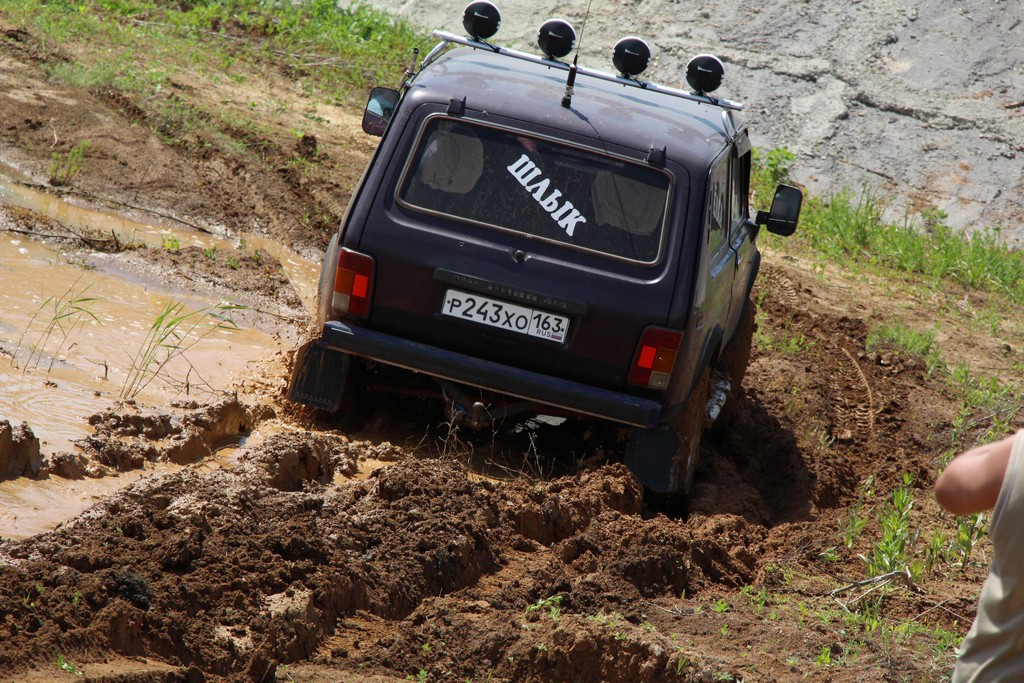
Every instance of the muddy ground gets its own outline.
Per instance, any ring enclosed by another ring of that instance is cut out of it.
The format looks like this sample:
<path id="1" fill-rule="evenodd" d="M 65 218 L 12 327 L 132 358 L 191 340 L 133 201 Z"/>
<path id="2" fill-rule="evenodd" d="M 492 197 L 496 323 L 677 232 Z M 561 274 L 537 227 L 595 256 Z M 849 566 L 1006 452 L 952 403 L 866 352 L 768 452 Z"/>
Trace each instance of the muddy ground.
<path id="1" fill-rule="evenodd" d="M 419 401 L 368 397 L 353 414 L 329 416 L 295 408 L 282 399 L 292 340 L 302 334 L 300 284 L 281 281 L 278 267 L 238 243 L 234 259 L 251 263 L 245 270 L 191 251 L 173 260 L 166 249 L 127 248 L 97 257 L 100 235 L 84 234 L 23 210 L 4 209 L 2 226 L 15 236 L 59 241 L 65 254 L 120 273 L 143 267 L 157 279 L 251 297 L 258 323 L 279 330 L 285 345 L 212 397 L 163 403 L 115 402 L 85 418 L 92 432 L 73 447 L 41 452 L 28 425 L 0 425 L 8 478 L 36 482 L 141 477 L 49 532 L 0 544 L 0 680 L 7 681 L 547 681 L 937 681 L 950 671 L 954 641 L 969 627 L 986 557 L 983 547 L 964 568 L 942 560 L 915 584 L 894 583 L 873 593 L 879 625 L 863 615 L 865 554 L 878 534 L 874 516 L 907 473 L 919 550 L 935 530 L 950 535 L 956 524 L 939 512 L 929 490 L 956 423 L 968 442 L 992 423 L 990 415 L 963 422 L 955 389 L 920 358 L 883 345 L 868 353 L 864 345 L 871 326 L 890 320 L 936 333 L 946 356 L 995 375 L 1021 363 L 1022 316 L 983 295 L 911 282 L 884 281 L 776 252 L 768 253 L 757 291 L 763 311 L 759 333 L 777 340 L 756 349 L 732 429 L 708 436 L 689 505 L 666 511 L 645 498 L 622 462 L 620 433 L 600 423 L 534 424 L 484 435 L 452 434 L 435 405 Z M 261 233 L 316 263 L 373 145 L 350 110 L 305 102 L 272 70 L 240 91 L 205 92 L 183 74 L 172 83 L 173 95 L 196 105 L 241 106 L 271 91 L 293 104 L 268 116 L 262 134 L 217 127 L 216 135 L 242 137 L 259 155 L 233 155 L 195 131 L 153 130 L 147 112 L 117 92 L 60 85 L 45 78 L 45 64 L 74 58 L 0 17 L 0 156 L 23 176 L 17 182 L 123 209 L 128 205 L 223 235 Z M 51 152 L 84 138 L 94 141 L 83 172 L 70 187 L 47 187 Z M 852 510 L 862 510 L 870 532 L 845 545 Z M 287 160 L 314 153 L 320 172 L 306 175 Z M 225 443 L 245 443 L 238 458 L 217 461 L 213 454 Z M 299 116 L 316 149 L 292 135 Z"/>

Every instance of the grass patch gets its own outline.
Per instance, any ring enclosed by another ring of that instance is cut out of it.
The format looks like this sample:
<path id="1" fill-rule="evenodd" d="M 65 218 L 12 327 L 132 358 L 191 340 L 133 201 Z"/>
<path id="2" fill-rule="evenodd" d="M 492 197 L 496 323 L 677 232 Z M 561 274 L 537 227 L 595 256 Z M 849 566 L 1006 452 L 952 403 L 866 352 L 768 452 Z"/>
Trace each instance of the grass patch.
<path id="1" fill-rule="evenodd" d="M 896 224 L 882 219 L 886 206 L 883 198 L 870 188 L 864 188 L 859 194 L 847 189 L 826 197 L 806 196 L 798 229 L 793 237 L 783 239 L 767 236 L 764 244 L 785 251 L 805 253 L 809 249 L 841 265 L 881 269 L 886 275 L 897 273 L 921 275 L 936 284 L 942 281 L 953 282 L 975 289 L 1003 294 L 1016 304 L 1024 304 L 1024 258 L 1006 244 L 998 228 L 987 228 L 964 234 L 946 225 L 946 213 L 931 209 Z M 783 148 L 755 154 L 753 183 L 755 203 L 766 209 L 775 185 L 788 179 L 788 165 L 794 156 Z"/>
<path id="2" fill-rule="evenodd" d="M 891 349 L 909 355 L 921 357 L 925 362 L 929 375 L 944 366 L 936 340 L 936 330 L 932 330 L 921 332 L 902 325 L 883 324 L 872 327 L 868 333 L 865 345 L 867 353 L 873 353 L 886 349 Z"/>
<path id="3" fill-rule="evenodd" d="M 315 104 L 339 105 L 362 104 L 371 85 L 398 85 L 414 49 L 423 51 L 435 42 L 424 30 L 359 2 L 339 7 L 334 0 L 224 0 L 217 2 L 170 3 L 147 0 L 0 0 L 0 15 L 7 23 L 25 26 L 54 57 L 43 60 L 42 67 L 51 80 L 100 91 L 119 102 L 165 144 L 190 148 L 213 146 L 232 156 L 264 155 L 273 135 L 265 121 L 292 112 L 297 116 L 296 98 Z M 214 102 L 201 100 L 194 93 L 213 93 L 226 85 L 250 81 L 254 74 L 267 74 L 266 92 L 285 89 L 281 97 L 236 106 L 230 99 Z"/>
<path id="4" fill-rule="evenodd" d="M 309 94 L 331 102 L 342 103 L 376 83 L 398 83 L 413 49 L 430 45 L 429 35 L 408 23 L 359 2 L 340 7 L 334 0 L 308 0 L 297 4 L 288 0 L 225 0 L 214 3 L 164 3 L 147 0 L 0 0 L 0 12 L 13 22 L 29 25 L 45 46 L 58 45 L 65 51 L 71 46 L 80 53 L 71 61 L 56 60 L 49 66 L 51 76 L 83 86 L 106 85 L 154 95 L 167 81 L 169 74 L 186 70 L 218 79 L 230 79 L 245 66 L 258 64 L 284 70 Z"/>

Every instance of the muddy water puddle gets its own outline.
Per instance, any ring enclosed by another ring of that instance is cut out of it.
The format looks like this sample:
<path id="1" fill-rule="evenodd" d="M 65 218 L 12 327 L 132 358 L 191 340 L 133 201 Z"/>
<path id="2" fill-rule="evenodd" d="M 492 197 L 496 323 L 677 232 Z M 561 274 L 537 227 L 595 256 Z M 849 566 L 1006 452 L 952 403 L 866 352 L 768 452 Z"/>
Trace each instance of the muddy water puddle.
<path id="1" fill-rule="evenodd" d="M 77 516 L 94 504 L 138 481 L 173 473 L 188 467 L 210 470 L 234 468 L 246 453 L 263 442 L 265 434 L 274 432 L 273 426 L 263 430 L 255 430 L 242 439 L 217 449 L 212 456 L 192 465 L 179 465 L 167 462 L 147 462 L 142 469 L 102 478 L 67 479 L 53 475 L 43 479 L 18 478 L 0 481 L 0 538 L 23 539 L 48 531 Z"/>
<path id="2" fill-rule="evenodd" d="M 108 407 L 113 401 L 139 389 L 135 398 L 144 404 L 186 398 L 201 400 L 214 392 L 227 390 L 252 364 L 281 350 L 283 343 L 272 334 L 239 324 L 238 329 L 214 329 L 214 319 L 202 312 L 217 312 L 218 301 L 195 291 L 185 303 L 160 282 L 132 283 L 120 272 L 81 268 L 68 262 L 71 255 L 12 231 L 16 224 L 4 205 L 23 208 L 52 218 L 71 229 L 117 234 L 119 240 L 161 245 L 168 239 L 205 248 L 229 248 L 234 241 L 177 225 L 146 223 L 98 208 L 82 206 L 28 186 L 15 170 L 0 164 L 0 386 L 0 418 L 15 424 L 25 421 L 41 440 L 44 454 L 70 449 L 70 442 L 92 432 L 83 418 Z M 151 330 L 161 314 L 177 302 L 183 306 L 177 314 L 191 316 L 177 326 L 167 342 L 187 350 L 160 368 L 155 378 L 142 386 L 133 382 L 143 364 L 138 360 L 140 351 L 152 350 Z M 259 236 L 248 236 L 249 245 L 277 256 L 304 301 L 314 292 L 318 267 L 286 249 Z"/>
<path id="3" fill-rule="evenodd" d="M 72 519 L 92 505 L 132 483 L 158 474 L 152 468 L 129 473 L 114 477 L 74 480 L 53 477 L 43 480 L 22 478 L 0 481 L 0 538 L 22 539 L 56 528 L 60 523 Z"/>
<path id="4" fill-rule="evenodd" d="M 217 228 L 206 231 L 169 218 L 147 221 L 137 219 L 112 211 L 78 202 L 71 198 L 53 195 L 36 188 L 17 170 L 0 162 L 0 203 L 32 211 L 57 221 L 73 229 L 104 235 L 115 235 L 122 244 L 136 243 L 158 247 L 172 241 L 184 246 L 194 246 L 204 249 L 229 250 L 239 244 L 245 244 L 251 249 L 261 251 L 278 259 L 307 309 L 312 311 L 316 293 L 315 289 L 319 276 L 319 264 L 312 263 L 280 244 L 260 235 L 241 233 L 234 237 L 228 237 L 225 230 Z"/>
<path id="5" fill-rule="evenodd" d="M 5 388 L 0 394 L 0 416 L 14 423 L 25 421 L 52 451 L 70 447 L 67 441 L 85 436 L 89 430 L 82 418 L 133 392 L 143 363 L 137 359 L 140 351 L 154 350 L 159 363 L 162 351 L 152 348 L 150 329 L 171 300 L 154 288 L 127 287 L 123 281 L 96 271 L 85 271 L 65 263 L 60 254 L 45 244 L 9 237 L 0 241 L 0 347 L 0 380 Z M 278 349 L 279 342 L 268 334 L 252 329 L 216 329 L 193 308 L 184 308 L 181 315 L 193 314 L 184 324 L 199 323 L 190 337 L 181 337 L 182 352 L 165 365 L 134 397 L 143 402 L 163 402 L 175 398 L 201 398 L 203 392 L 230 389 L 232 380 L 246 370 L 250 362 L 268 356 Z M 214 306 L 219 302 L 207 301 L 199 305 Z"/>

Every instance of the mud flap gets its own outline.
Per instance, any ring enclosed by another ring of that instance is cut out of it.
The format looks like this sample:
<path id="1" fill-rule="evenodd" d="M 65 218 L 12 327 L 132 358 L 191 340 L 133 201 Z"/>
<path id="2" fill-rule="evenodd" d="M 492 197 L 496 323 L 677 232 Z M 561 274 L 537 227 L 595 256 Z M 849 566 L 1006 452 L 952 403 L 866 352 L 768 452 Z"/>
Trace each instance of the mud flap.
<path id="1" fill-rule="evenodd" d="M 678 477 L 673 469 L 679 465 L 676 455 L 681 445 L 674 429 L 664 427 L 642 429 L 636 428 L 630 431 L 628 439 L 625 460 L 627 466 L 643 486 L 656 492 L 671 492 Z"/>
<path id="2" fill-rule="evenodd" d="M 288 393 L 288 400 L 328 411 L 336 411 L 341 403 L 350 364 L 349 355 L 325 348 L 316 341 L 304 343 L 297 351 Z"/>

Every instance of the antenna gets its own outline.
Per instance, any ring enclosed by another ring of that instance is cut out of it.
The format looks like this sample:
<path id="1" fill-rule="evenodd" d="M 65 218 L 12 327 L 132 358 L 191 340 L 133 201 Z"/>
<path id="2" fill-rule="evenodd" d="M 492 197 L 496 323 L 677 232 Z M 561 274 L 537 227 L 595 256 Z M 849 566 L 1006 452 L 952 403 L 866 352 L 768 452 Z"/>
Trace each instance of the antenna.
<path id="1" fill-rule="evenodd" d="M 592 0 L 588 0 L 588 4 L 581 27 L 579 37 L 576 43 L 576 49 L 573 61 L 569 68 L 568 78 L 567 79 L 565 92 L 561 101 L 561 106 L 565 108 L 570 107 L 573 94 L 573 90 L 577 71 L 577 66 L 578 56 L 590 9 Z"/>
<path id="2" fill-rule="evenodd" d="M 415 69 L 419 51 L 419 47 L 413 47 L 409 65 L 405 69 L 399 88 L 409 87 L 412 77 L 416 75 Z"/>

